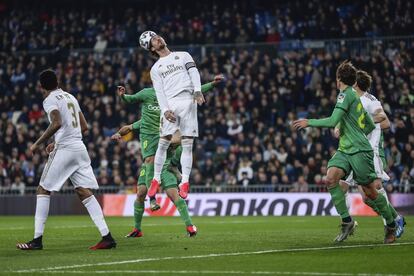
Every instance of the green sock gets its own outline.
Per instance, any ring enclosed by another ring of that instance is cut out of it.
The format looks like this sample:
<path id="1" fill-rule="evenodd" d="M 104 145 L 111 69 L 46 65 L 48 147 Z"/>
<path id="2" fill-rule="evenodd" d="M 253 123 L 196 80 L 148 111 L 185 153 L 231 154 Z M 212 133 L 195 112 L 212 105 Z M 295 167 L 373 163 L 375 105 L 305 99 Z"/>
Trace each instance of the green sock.
<path id="1" fill-rule="evenodd" d="M 394 218 L 393 218 L 391 210 L 390 211 L 389 205 L 385 197 L 380 193 L 378 193 L 378 195 L 376 199 L 372 201 L 375 203 L 379 210 L 381 215 L 386 221 L 387 225 L 392 225 L 394 222 Z"/>
<path id="2" fill-rule="evenodd" d="M 389 207 L 389 208 L 394 219 L 396 219 L 398 216 L 398 214 L 394 207 L 392 206 L 389 200 L 386 192 L 384 188 L 382 188 L 378 190 L 378 193 L 381 193 L 386 199 L 388 203 Z"/>
<path id="3" fill-rule="evenodd" d="M 366 204 L 370 207 L 379 215 L 381 215 L 380 212 L 380 211 L 376 205 L 371 199 L 367 198 L 366 198 L 364 202 Z"/>
<path id="4" fill-rule="evenodd" d="M 331 195 L 332 200 L 337 211 L 340 215 L 342 219 L 350 217 L 346 203 L 345 194 L 339 185 L 336 185 L 335 187 L 328 189 Z"/>
<path id="5" fill-rule="evenodd" d="M 180 161 L 181 159 L 182 149 L 181 145 L 177 147 L 171 160 L 171 163 L 172 165 L 177 167 L 180 163 L 182 161 Z"/>
<path id="6" fill-rule="evenodd" d="M 134 225 L 136 229 L 141 230 L 141 226 L 142 218 L 144 213 L 145 207 L 144 203 L 141 203 L 137 201 L 135 201 L 134 204 Z"/>
<path id="7" fill-rule="evenodd" d="M 145 182 L 147 187 L 150 187 L 151 182 L 154 177 L 154 164 L 152 163 L 147 163 L 146 166 L 146 180 Z"/>
<path id="8" fill-rule="evenodd" d="M 181 198 L 174 202 L 174 203 L 176 207 L 179 212 L 181 217 L 185 223 L 186 226 L 188 226 L 192 225 L 192 221 L 188 211 L 188 208 L 186 202 L 182 199 Z"/>

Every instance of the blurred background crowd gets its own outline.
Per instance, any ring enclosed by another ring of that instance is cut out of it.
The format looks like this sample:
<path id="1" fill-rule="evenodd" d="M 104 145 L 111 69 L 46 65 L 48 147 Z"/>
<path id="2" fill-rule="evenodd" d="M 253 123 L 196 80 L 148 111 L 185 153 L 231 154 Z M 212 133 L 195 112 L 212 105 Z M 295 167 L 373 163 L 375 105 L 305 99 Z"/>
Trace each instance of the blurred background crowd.
<path id="1" fill-rule="evenodd" d="M 323 191 L 327 161 L 337 148 L 337 141 L 330 130 L 310 129 L 300 132 L 291 131 L 290 122 L 299 117 L 316 118 L 330 116 L 336 101 L 335 71 L 338 64 L 345 59 L 351 59 L 356 66 L 371 73 L 374 81 L 371 91 L 382 103 L 391 123 L 391 128 L 385 132 L 385 152 L 391 179 L 387 187 L 389 191 L 414 192 L 410 184 L 414 183 L 414 39 L 395 39 L 382 44 L 380 39 L 372 43 L 369 51 L 358 51 L 362 45 L 355 44 L 335 48 L 317 47 L 300 48 L 278 46 L 291 39 L 317 39 L 409 35 L 414 28 L 413 17 L 413 4 L 409 1 L 326 1 L 276 1 L 196 1 L 197 9 L 193 9 L 187 1 L 164 2 L 163 9 L 152 7 L 148 1 L 138 1 L 128 6 L 93 5 L 94 1 L 75 7 L 67 1 L 68 8 L 55 10 L 52 3 L 47 10 L 45 4 L 25 3 L 26 8 L 13 9 L 13 3 L 0 4 L 0 188 L 22 192 L 26 186 L 37 186 L 47 155 L 44 151 L 31 156 L 27 150 L 49 124 L 42 108 L 42 97 L 37 82 L 39 72 L 46 68 L 54 68 L 59 76 L 61 88 L 77 96 L 91 129 L 84 139 L 91 157 L 93 168 L 101 186 L 135 187 L 138 170 L 142 163 L 137 133 L 125 143 L 114 143 L 109 137 L 122 125 L 136 121 L 139 117 L 140 106 L 123 104 L 115 93 L 117 84 L 125 84 L 129 93 L 134 93 L 145 87 L 150 87 L 149 69 L 154 61 L 147 52 L 137 49 L 137 40 L 141 31 L 151 28 L 163 35 L 169 45 L 184 45 L 184 49 L 194 52 L 203 82 L 211 81 L 215 74 L 224 73 L 226 80 L 206 95 L 207 104 L 199 109 L 200 136 L 195 147 L 195 160 L 191 183 L 195 185 L 214 187 L 218 190 L 223 186 L 246 187 L 260 185 L 269 186 L 268 191 L 310 191 L 315 185 Z M 267 42 L 269 45 L 242 47 L 232 43 Z M 216 44 L 201 52 L 189 44 Z M 131 47 L 120 50 L 107 50 L 114 47 Z M 202 14 L 194 14 L 192 10 L 203 10 Z M 220 46 L 220 42 L 233 45 Z M 80 51 L 76 48 L 89 48 Z"/>

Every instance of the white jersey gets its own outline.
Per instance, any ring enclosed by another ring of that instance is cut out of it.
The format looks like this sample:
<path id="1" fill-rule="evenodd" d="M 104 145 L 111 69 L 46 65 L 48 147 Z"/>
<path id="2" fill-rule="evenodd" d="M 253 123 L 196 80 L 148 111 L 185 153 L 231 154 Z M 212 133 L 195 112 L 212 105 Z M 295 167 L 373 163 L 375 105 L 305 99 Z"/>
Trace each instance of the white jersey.
<path id="1" fill-rule="evenodd" d="M 50 113 L 54 110 L 58 110 L 60 114 L 62 122 L 61 128 L 56 132 L 54 136 L 55 144 L 60 147 L 62 146 L 66 147 L 75 148 L 85 148 L 85 147 L 82 141 L 82 136 L 80 124 L 79 119 L 79 113 L 81 110 L 78 102 L 76 98 L 72 95 L 66 92 L 61 89 L 56 89 L 49 94 L 43 102 L 43 107 L 48 116 L 50 122 Z"/>
<path id="2" fill-rule="evenodd" d="M 166 110 L 170 110 L 169 103 L 173 98 L 192 98 L 192 93 L 195 91 L 201 91 L 201 85 L 200 76 L 193 59 L 189 53 L 185 52 L 171 52 L 168 56 L 162 57 L 151 67 L 151 77 L 160 107 L 162 115 Z"/>
<path id="3" fill-rule="evenodd" d="M 375 113 L 378 109 L 382 109 L 382 106 L 380 102 L 371 94 L 367 92 L 365 92 L 360 98 L 362 104 L 364 108 L 372 118 L 374 117 Z M 380 124 L 376 122 L 375 127 L 375 128 L 367 137 L 375 154 L 379 154 L 379 146 L 380 142 L 381 132 Z"/>

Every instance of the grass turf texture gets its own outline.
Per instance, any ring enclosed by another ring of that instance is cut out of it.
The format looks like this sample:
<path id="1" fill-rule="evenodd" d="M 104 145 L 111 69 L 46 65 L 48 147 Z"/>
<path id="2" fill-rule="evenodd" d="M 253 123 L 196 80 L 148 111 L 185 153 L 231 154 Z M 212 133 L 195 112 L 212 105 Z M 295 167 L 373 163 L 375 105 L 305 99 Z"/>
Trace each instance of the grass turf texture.
<path id="1" fill-rule="evenodd" d="M 313 272 L 317 275 L 336 273 L 340 275 L 351 275 L 360 273 L 373 274 L 412 274 L 414 267 L 414 233 L 411 228 L 414 217 L 407 217 L 408 227 L 404 235 L 398 242 L 407 244 L 396 246 L 382 246 L 383 226 L 379 217 L 366 217 L 356 218 L 359 224 L 356 234 L 340 245 L 335 245 L 332 241 L 338 232 L 339 219 L 335 217 L 203 217 L 193 218 L 199 230 L 198 237 L 189 239 L 186 235 L 184 227 L 179 217 L 158 217 L 144 218 L 143 225 L 144 237 L 132 239 L 123 238 L 131 229 L 133 219 L 116 217 L 107 218 L 110 229 L 118 244 L 117 249 L 93 251 L 87 249 L 101 238 L 88 216 L 50 216 L 47 222 L 43 241 L 44 249 L 40 251 L 21 251 L 14 248 L 17 241 L 24 242 L 30 240 L 33 234 L 33 217 L 0 217 L 0 274 L 8 274 L 23 270 L 31 270 L 25 274 L 66 273 L 86 274 L 95 273 L 124 275 L 128 273 L 175 275 L 181 273 L 186 275 L 207 274 L 248 274 L 253 273 L 269 275 L 293 274 L 304 275 Z M 257 252 L 253 254 L 239 255 L 229 255 L 243 252 Z M 305 251 L 290 251 L 298 248 L 305 248 Z M 325 249 L 340 246 L 345 248 Z M 319 248 L 310 251 L 306 248 Z M 187 259 L 180 256 L 192 256 Z M 358 245 L 363 247 L 349 248 Z M 136 261 L 118 263 L 131 260 Z M 258 252 L 267 250 L 271 252 Z M 212 256 L 204 255 L 217 254 Z"/>

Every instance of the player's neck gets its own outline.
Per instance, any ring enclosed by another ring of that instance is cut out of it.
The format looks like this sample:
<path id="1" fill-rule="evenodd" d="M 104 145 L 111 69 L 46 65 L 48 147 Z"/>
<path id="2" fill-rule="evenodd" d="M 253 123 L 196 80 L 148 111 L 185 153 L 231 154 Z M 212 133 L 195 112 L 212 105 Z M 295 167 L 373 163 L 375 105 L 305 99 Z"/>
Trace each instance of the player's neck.
<path id="1" fill-rule="evenodd" d="M 157 51 L 157 55 L 158 54 L 160 58 L 163 57 L 168 56 L 171 52 L 166 46 L 165 48 L 159 51 Z"/>
<path id="2" fill-rule="evenodd" d="M 363 91 L 357 88 L 354 89 L 356 90 L 358 95 L 359 95 L 359 97 L 363 96 L 365 93 L 365 91 Z"/>
<path id="3" fill-rule="evenodd" d="M 351 87 L 341 82 L 339 86 L 339 89 L 342 93 L 344 91 L 349 87 Z"/>

